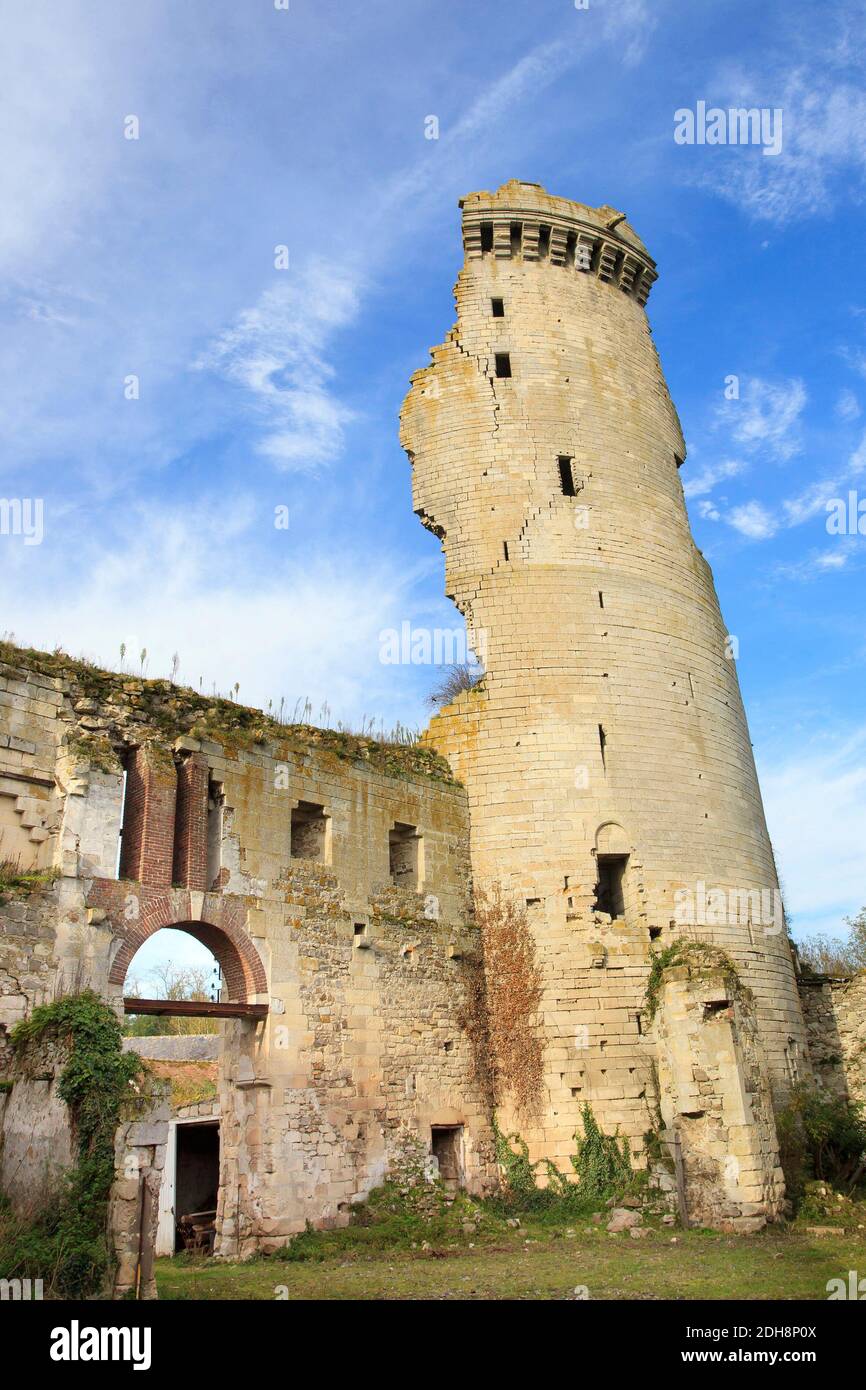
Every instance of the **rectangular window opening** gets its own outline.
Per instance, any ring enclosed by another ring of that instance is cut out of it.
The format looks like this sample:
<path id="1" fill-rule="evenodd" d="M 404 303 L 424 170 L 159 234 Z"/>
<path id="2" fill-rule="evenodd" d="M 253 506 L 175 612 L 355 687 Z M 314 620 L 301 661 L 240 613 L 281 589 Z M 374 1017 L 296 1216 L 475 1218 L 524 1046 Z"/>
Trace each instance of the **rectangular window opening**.
<path id="1" fill-rule="evenodd" d="M 490 222 L 481 222 L 481 249 L 483 253 L 492 251 L 493 247 L 493 224 Z"/>
<path id="2" fill-rule="evenodd" d="M 503 541 L 503 556 L 505 561 L 508 562 L 509 560 L 509 549 L 507 541 Z"/>
<path id="3" fill-rule="evenodd" d="M 561 490 L 564 496 L 575 497 L 577 491 L 575 485 L 573 470 L 573 461 L 571 457 L 567 456 L 559 456 L 558 463 Z"/>
<path id="4" fill-rule="evenodd" d="M 604 610 L 604 600 L 602 591 L 598 591 L 599 607 Z"/>
<path id="5" fill-rule="evenodd" d="M 422 840 L 416 826 L 404 823 L 395 822 L 389 833 L 389 869 L 391 878 L 395 886 L 418 892 L 423 877 L 422 868 Z"/>
<path id="6" fill-rule="evenodd" d="M 491 306 L 492 316 L 496 318 L 503 318 L 505 315 L 504 306 L 504 302 L 502 298 L 493 298 L 491 301 Z"/>
<path id="7" fill-rule="evenodd" d="M 290 853 L 292 858 L 308 859 L 320 862 L 329 862 L 329 837 L 328 833 L 329 819 L 322 805 L 301 800 L 291 812 L 291 834 Z"/>
<path id="8" fill-rule="evenodd" d="M 550 225 L 541 225 L 539 229 L 538 254 L 540 259 L 548 258 L 550 253 L 551 229 Z"/>
<path id="9" fill-rule="evenodd" d="M 603 725 L 599 723 L 598 728 L 598 733 L 601 757 L 603 768 L 606 768 L 606 753 L 607 737 Z"/>
<path id="10" fill-rule="evenodd" d="M 522 222 L 512 222 L 510 225 L 510 241 L 511 253 L 513 257 L 520 257 L 522 250 Z"/>
<path id="11" fill-rule="evenodd" d="M 614 919 L 625 917 L 625 877 L 628 860 L 628 855 L 598 855 L 597 862 L 598 872 L 594 910 L 608 913 Z"/>
<path id="12" fill-rule="evenodd" d="M 510 355 L 506 353 L 499 353 L 495 355 L 495 373 L 497 378 L 504 379 L 510 378 L 512 374 L 510 360 Z"/>

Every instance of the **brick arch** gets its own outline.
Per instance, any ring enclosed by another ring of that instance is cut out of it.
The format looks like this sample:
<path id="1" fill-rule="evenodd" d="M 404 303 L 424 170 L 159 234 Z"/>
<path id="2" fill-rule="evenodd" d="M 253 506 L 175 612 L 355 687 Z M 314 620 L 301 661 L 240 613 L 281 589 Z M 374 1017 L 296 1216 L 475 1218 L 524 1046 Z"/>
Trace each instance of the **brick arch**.
<path id="1" fill-rule="evenodd" d="M 186 904 L 170 901 L 155 902 L 149 894 L 150 899 L 135 922 L 114 928 L 122 943 L 109 972 L 109 984 L 122 988 L 131 962 L 142 945 L 158 931 L 167 928 L 185 931 L 207 948 L 221 965 L 230 1003 L 253 1003 L 256 996 L 268 996 L 268 987 L 266 973 L 259 954 L 239 918 L 244 915 L 223 899 L 215 898 L 208 902 L 209 912 L 199 920 L 177 910 Z"/>

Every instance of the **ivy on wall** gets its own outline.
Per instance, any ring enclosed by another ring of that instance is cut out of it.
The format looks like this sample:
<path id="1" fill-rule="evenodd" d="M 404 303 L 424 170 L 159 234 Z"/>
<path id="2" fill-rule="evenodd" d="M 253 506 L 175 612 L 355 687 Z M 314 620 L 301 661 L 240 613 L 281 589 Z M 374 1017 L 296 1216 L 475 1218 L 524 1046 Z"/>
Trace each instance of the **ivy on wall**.
<path id="1" fill-rule="evenodd" d="M 69 1111 L 76 1148 L 76 1164 L 66 1176 L 62 1192 L 29 1224 L 4 1214 L 0 1262 L 0 1277 L 40 1277 L 56 1296 L 81 1299 L 104 1289 L 114 1261 L 108 1230 L 108 1201 L 115 1174 L 114 1141 L 123 1106 L 143 1072 L 141 1060 L 135 1053 L 123 1053 L 121 1027 L 113 1010 L 90 990 L 37 1008 L 11 1031 L 10 1042 L 17 1053 L 49 1036 L 68 1044 L 68 1057 L 57 1088 Z"/>

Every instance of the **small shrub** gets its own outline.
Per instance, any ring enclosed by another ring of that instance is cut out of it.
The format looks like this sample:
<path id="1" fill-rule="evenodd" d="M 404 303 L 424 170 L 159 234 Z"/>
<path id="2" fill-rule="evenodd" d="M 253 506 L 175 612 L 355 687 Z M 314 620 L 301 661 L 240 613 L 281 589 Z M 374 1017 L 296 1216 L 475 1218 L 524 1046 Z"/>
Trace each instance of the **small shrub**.
<path id="1" fill-rule="evenodd" d="M 427 704 L 439 708 L 448 705 L 461 694 L 475 689 L 483 679 L 485 672 L 481 666 L 465 663 L 449 666 L 442 675 L 437 686 L 428 695 Z"/>
<path id="2" fill-rule="evenodd" d="M 786 1106 L 777 1113 L 776 1120 L 781 1159 L 789 1199 L 797 1205 L 802 1199 L 807 1183 L 814 1178 L 840 1187 L 849 1184 L 857 1173 L 866 1150 L 866 1122 L 861 1104 L 806 1087 L 801 1087 L 794 1091 Z"/>

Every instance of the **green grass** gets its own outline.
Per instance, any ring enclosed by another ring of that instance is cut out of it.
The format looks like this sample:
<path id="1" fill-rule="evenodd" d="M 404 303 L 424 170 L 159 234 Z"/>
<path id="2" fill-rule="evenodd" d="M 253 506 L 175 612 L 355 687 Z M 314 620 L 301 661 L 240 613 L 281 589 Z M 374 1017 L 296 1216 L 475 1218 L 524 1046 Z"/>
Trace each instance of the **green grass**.
<path id="1" fill-rule="evenodd" d="M 838 1236 L 810 1237 L 797 1226 L 769 1230 L 756 1236 L 731 1236 L 700 1230 L 674 1231 L 662 1226 L 641 1240 L 607 1234 L 603 1225 L 586 1225 L 585 1219 L 555 1232 L 547 1225 L 524 1224 L 520 1230 L 491 1228 L 450 1244 L 385 1251 L 375 1245 L 374 1227 L 362 1227 L 301 1237 L 317 1254 L 302 1259 L 273 1257 L 240 1263 L 186 1258 L 157 1261 L 157 1281 L 162 1299 L 274 1299 L 281 1285 L 291 1300 L 521 1299 L 525 1300 L 570 1299 L 578 1286 L 586 1286 L 592 1299 L 745 1299 L 749 1300 L 826 1299 L 826 1282 L 853 1269 L 866 1270 L 866 1229 Z"/>

